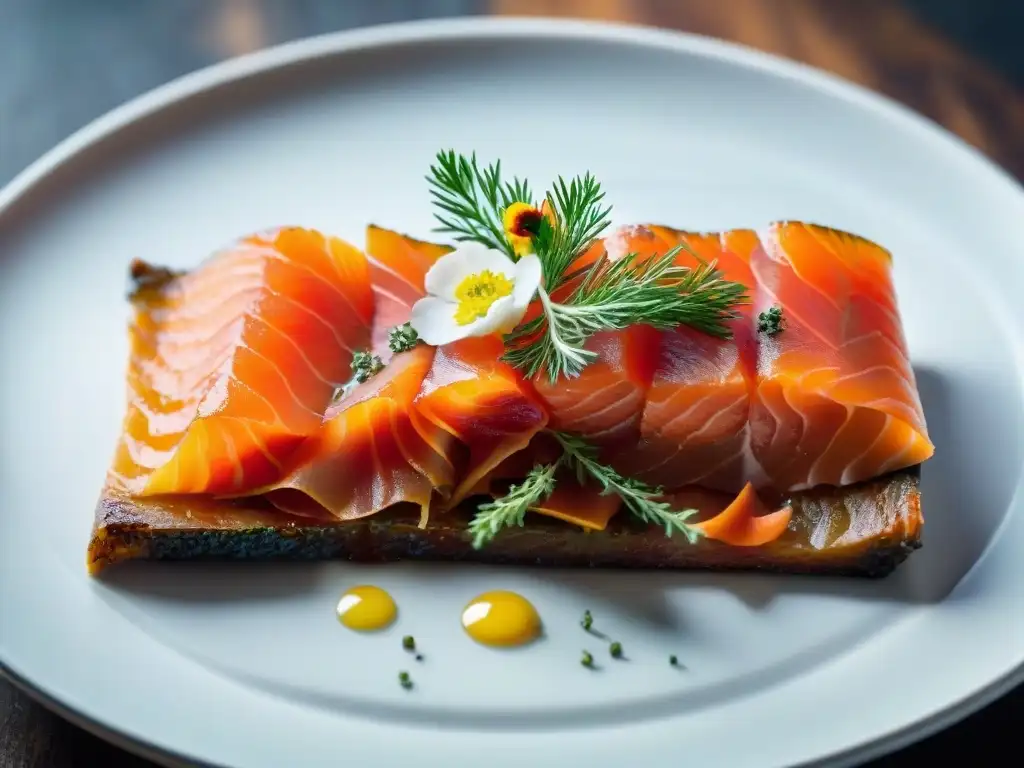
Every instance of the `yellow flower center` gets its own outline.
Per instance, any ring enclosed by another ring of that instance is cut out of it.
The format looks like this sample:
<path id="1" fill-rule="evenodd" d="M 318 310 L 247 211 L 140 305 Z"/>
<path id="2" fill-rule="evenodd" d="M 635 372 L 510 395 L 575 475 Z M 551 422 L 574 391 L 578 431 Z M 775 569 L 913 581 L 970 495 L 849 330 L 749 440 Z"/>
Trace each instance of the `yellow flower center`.
<path id="1" fill-rule="evenodd" d="M 510 295 L 513 290 L 513 282 L 500 273 L 496 274 L 487 269 L 479 273 L 472 274 L 463 279 L 454 291 L 458 304 L 454 318 L 459 325 L 467 325 L 478 319 L 486 316 L 492 304 L 500 298 Z"/>
<path id="2" fill-rule="evenodd" d="M 517 256 L 522 256 L 530 252 L 533 248 L 533 237 L 538 231 L 543 215 L 540 210 L 526 203 L 520 202 L 514 202 L 505 209 L 503 216 L 503 226 L 505 233 Z"/>

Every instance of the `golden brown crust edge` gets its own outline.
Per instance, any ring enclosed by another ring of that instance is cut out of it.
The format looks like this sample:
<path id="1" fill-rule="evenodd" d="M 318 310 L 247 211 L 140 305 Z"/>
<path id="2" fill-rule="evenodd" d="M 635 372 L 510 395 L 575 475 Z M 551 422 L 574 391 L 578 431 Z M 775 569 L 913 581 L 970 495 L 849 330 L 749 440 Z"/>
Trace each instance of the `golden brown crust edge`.
<path id="1" fill-rule="evenodd" d="M 524 527 L 507 529 L 480 551 L 473 548 L 466 528 L 472 511 L 464 509 L 433 517 L 426 529 L 417 528 L 418 511 L 398 508 L 356 521 L 332 523 L 289 516 L 250 500 L 244 503 L 213 500 L 199 497 L 173 500 L 131 499 L 107 486 L 98 504 L 87 560 L 90 572 L 97 573 L 110 564 L 133 559 L 168 560 L 314 560 L 339 558 L 360 561 L 383 561 L 413 559 L 559 567 L 763 571 L 879 577 L 887 575 L 920 545 L 922 522 L 918 467 L 914 467 L 844 488 L 818 488 L 796 493 L 788 500 L 794 514 L 787 532 L 775 542 L 756 548 L 735 547 L 704 539 L 691 546 L 680 536 L 668 538 L 661 529 L 638 524 L 622 513 L 603 532 L 591 532 L 540 516 L 531 516 Z"/>

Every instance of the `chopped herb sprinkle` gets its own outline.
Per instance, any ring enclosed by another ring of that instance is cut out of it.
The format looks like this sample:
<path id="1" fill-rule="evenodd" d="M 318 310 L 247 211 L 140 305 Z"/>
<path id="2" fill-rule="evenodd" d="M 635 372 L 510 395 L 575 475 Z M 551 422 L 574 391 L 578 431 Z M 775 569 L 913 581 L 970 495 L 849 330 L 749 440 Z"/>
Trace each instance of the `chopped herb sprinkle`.
<path id="1" fill-rule="evenodd" d="M 679 665 L 678 659 L 676 655 L 670 655 L 669 660 L 669 662 L 671 666 L 675 667 Z"/>
<path id="2" fill-rule="evenodd" d="M 623 654 L 623 650 L 622 646 L 620 642 L 612 642 L 609 648 L 610 653 L 613 658 L 622 658 Z"/>
<path id="3" fill-rule="evenodd" d="M 782 308 L 778 306 L 774 306 L 758 314 L 757 329 L 759 333 L 763 333 L 770 336 L 779 333 L 782 329 Z"/>
<path id="4" fill-rule="evenodd" d="M 358 351 L 354 353 L 351 363 L 351 368 L 353 372 L 355 380 L 360 383 L 364 382 L 384 368 L 383 363 L 379 356 L 372 354 L 367 351 Z"/>
<path id="5" fill-rule="evenodd" d="M 402 647 L 406 650 L 410 651 L 415 650 L 415 640 L 413 636 L 409 635 L 403 637 L 402 642 Z"/>
<path id="6" fill-rule="evenodd" d="M 411 323 L 407 323 L 397 326 L 391 328 L 388 333 L 388 344 L 391 351 L 397 354 L 407 351 L 415 347 L 420 340 L 419 336 L 416 330 L 412 328 Z"/>
<path id="7" fill-rule="evenodd" d="M 413 687 L 413 683 L 409 674 L 407 671 L 400 671 L 398 677 L 401 686 L 405 689 L 410 689 Z"/>
<path id="8" fill-rule="evenodd" d="M 584 650 L 581 657 L 581 664 L 585 667 L 591 668 L 594 666 L 594 662 L 592 654 L 588 651 Z"/>
<path id="9" fill-rule="evenodd" d="M 593 618 L 591 613 L 589 610 L 585 610 L 581 621 L 581 625 L 584 630 L 589 631 L 591 630 L 593 623 Z"/>

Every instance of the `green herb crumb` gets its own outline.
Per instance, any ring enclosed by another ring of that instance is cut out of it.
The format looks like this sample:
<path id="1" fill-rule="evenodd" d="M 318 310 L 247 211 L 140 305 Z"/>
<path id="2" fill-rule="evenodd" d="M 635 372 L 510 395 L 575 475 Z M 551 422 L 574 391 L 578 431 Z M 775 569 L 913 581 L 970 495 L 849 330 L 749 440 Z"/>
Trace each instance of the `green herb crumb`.
<path id="1" fill-rule="evenodd" d="M 782 308 L 778 306 L 774 306 L 758 314 L 757 329 L 759 333 L 763 333 L 770 336 L 779 333 L 782 329 Z"/>
<path id="2" fill-rule="evenodd" d="M 670 655 L 669 660 L 670 665 L 676 668 L 679 664 L 678 659 L 676 655 Z"/>
<path id="3" fill-rule="evenodd" d="M 407 690 L 413 688 L 413 683 L 409 674 L 407 671 L 400 671 L 398 677 L 400 684 L 403 688 Z"/>
<path id="4" fill-rule="evenodd" d="M 409 635 L 403 637 L 402 641 L 402 645 L 405 650 L 411 651 L 415 650 L 415 640 L 413 636 Z"/>
<path id="5" fill-rule="evenodd" d="M 585 609 L 581 623 L 582 628 L 586 631 L 590 631 L 592 627 L 593 623 L 593 618 L 591 612 Z"/>
<path id="6" fill-rule="evenodd" d="M 617 659 L 622 658 L 623 654 L 623 650 L 621 642 L 612 642 L 609 648 L 610 653 L 612 657 Z"/>
<path id="7" fill-rule="evenodd" d="M 592 654 L 585 650 L 582 652 L 581 663 L 584 667 L 592 668 L 594 666 L 594 662 Z"/>
<path id="8" fill-rule="evenodd" d="M 373 354 L 367 351 L 358 351 L 354 353 L 351 363 L 351 367 L 356 381 L 361 383 L 366 381 L 384 368 L 383 363 L 379 356 Z"/>
<path id="9" fill-rule="evenodd" d="M 396 354 L 410 350 L 418 344 L 420 339 L 416 330 L 412 328 L 411 323 L 407 323 L 391 328 L 388 333 L 388 343 L 390 350 Z"/>

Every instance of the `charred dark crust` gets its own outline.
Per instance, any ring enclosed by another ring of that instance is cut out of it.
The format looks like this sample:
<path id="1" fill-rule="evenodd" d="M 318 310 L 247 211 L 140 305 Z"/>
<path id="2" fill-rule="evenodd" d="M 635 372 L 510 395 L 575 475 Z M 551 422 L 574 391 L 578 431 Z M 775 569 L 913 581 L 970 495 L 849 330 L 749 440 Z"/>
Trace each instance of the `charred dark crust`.
<path id="1" fill-rule="evenodd" d="M 169 283 L 185 273 L 162 267 L 154 266 L 140 259 L 134 259 L 129 266 L 129 289 L 128 296 L 129 300 L 136 300 L 148 293 L 156 293 Z"/>
<path id="2" fill-rule="evenodd" d="M 467 527 L 473 510 L 464 508 L 432 518 L 427 529 L 417 528 L 418 510 L 398 508 L 356 521 L 328 523 L 289 516 L 255 502 L 197 501 L 193 503 L 130 500 L 107 490 L 98 504 L 96 525 L 89 549 L 89 568 L 96 573 L 108 564 L 131 559 L 172 560 L 294 560 L 347 559 L 357 561 L 389 561 L 410 559 L 556 567 L 757 571 L 873 577 L 887 576 L 920 545 L 921 521 L 918 466 L 845 488 L 821 488 L 795 493 L 789 501 L 794 516 L 786 534 L 770 544 L 754 548 L 740 548 L 705 539 L 692 546 L 680 537 L 667 538 L 661 529 L 640 525 L 626 515 L 618 515 L 604 532 L 589 532 L 556 520 L 533 515 L 524 527 L 507 529 L 480 551 L 471 546 Z"/>

